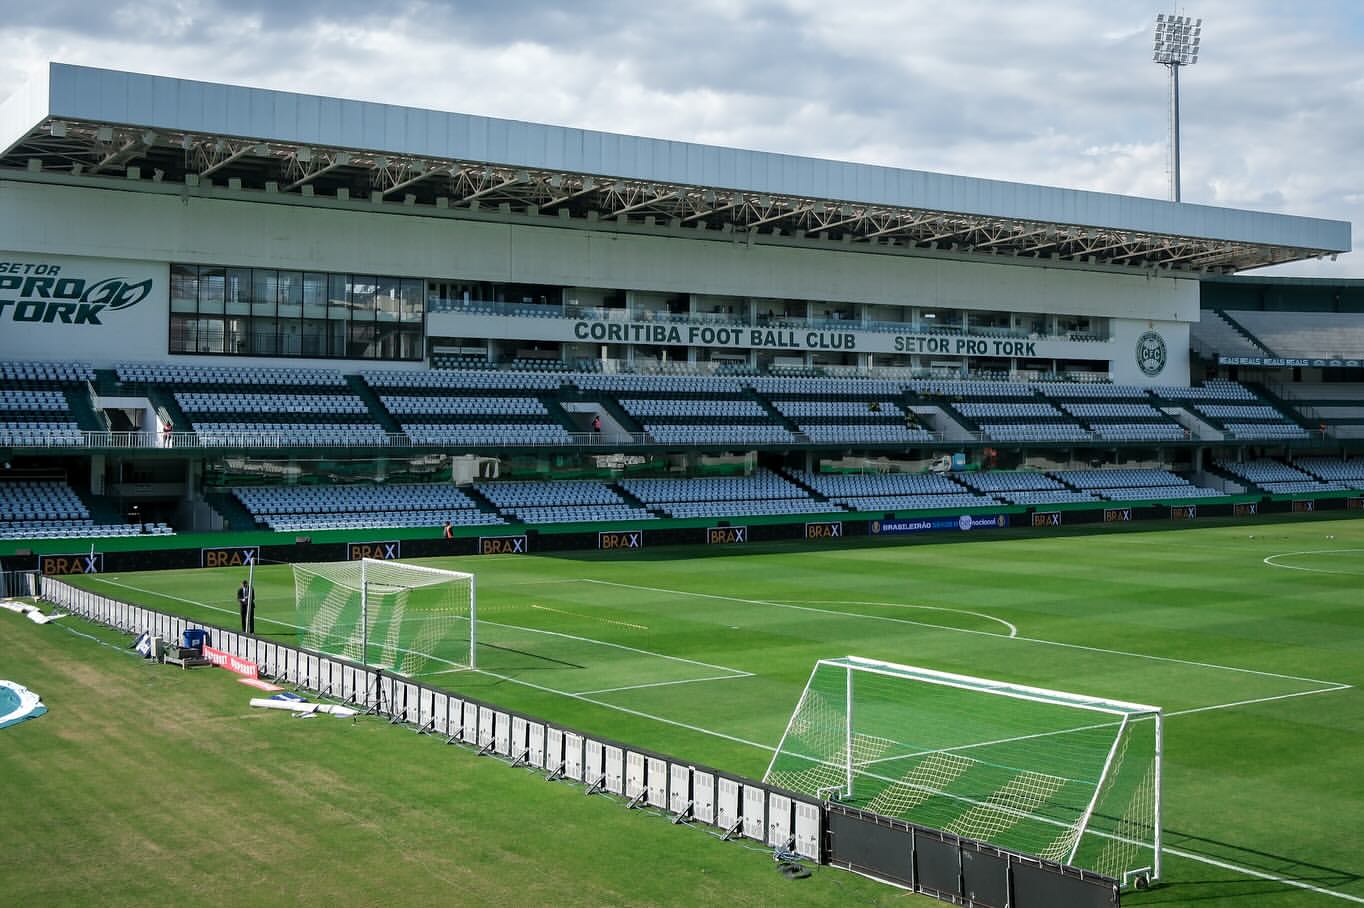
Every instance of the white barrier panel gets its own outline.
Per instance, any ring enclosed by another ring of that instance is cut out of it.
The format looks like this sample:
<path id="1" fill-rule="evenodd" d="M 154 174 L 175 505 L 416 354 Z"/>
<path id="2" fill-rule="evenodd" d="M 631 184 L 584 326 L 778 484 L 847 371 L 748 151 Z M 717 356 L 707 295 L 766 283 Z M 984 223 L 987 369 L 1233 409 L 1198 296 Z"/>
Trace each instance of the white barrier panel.
<path id="1" fill-rule="evenodd" d="M 645 789 L 645 757 L 641 754 L 629 751 L 626 755 L 626 766 L 624 795 L 628 798 L 633 799 L 639 796 Z"/>
<path id="2" fill-rule="evenodd" d="M 538 768 L 544 768 L 545 744 L 545 728 L 541 723 L 528 723 L 527 734 L 528 761 L 531 766 Z"/>
<path id="3" fill-rule="evenodd" d="M 680 764 L 671 764 L 669 771 L 669 808 L 672 813 L 680 815 L 687 811 L 691 804 L 691 767 Z"/>
<path id="4" fill-rule="evenodd" d="M 583 744 L 584 740 L 582 736 L 571 732 L 564 732 L 563 736 L 564 742 L 564 773 L 566 777 L 575 781 L 583 781 Z"/>
<path id="5" fill-rule="evenodd" d="M 523 717 L 513 716 L 511 722 L 511 729 L 509 745 L 509 754 L 516 760 L 525 759 L 527 750 L 527 722 Z"/>
<path id="6" fill-rule="evenodd" d="M 766 839 L 765 806 L 767 794 L 766 790 L 760 787 L 751 785 L 743 785 L 743 832 L 745 837 L 762 841 Z"/>
<path id="7" fill-rule="evenodd" d="M 715 820 L 714 779 L 713 775 L 694 769 L 692 774 L 693 790 L 693 814 L 697 820 L 709 824 L 713 824 Z"/>
<path id="8" fill-rule="evenodd" d="M 405 690 L 403 704 L 404 714 L 404 721 L 419 724 L 420 712 L 419 708 L 420 688 L 413 683 L 405 682 L 404 686 Z"/>
<path id="9" fill-rule="evenodd" d="M 717 780 L 717 821 L 716 825 L 725 830 L 733 829 L 740 820 L 739 782 L 720 776 Z"/>
<path id="10" fill-rule="evenodd" d="M 490 707 L 480 706 L 478 710 L 478 734 L 476 740 L 477 745 L 481 749 L 488 747 L 493 744 L 495 727 L 494 711 Z"/>
<path id="11" fill-rule="evenodd" d="M 653 757 L 647 757 L 646 783 L 648 791 L 647 801 L 652 807 L 667 808 L 668 765 L 665 760 Z"/>
<path id="12" fill-rule="evenodd" d="M 584 744 L 584 756 L 583 781 L 592 784 L 596 784 L 604 780 L 604 760 L 602 743 L 588 738 Z"/>
<path id="13" fill-rule="evenodd" d="M 459 698 L 450 695 L 446 700 L 446 736 L 453 736 L 457 741 L 462 727 L 464 702 Z"/>
<path id="14" fill-rule="evenodd" d="M 795 801 L 795 852 L 805 857 L 820 863 L 822 857 L 820 844 L 821 810 L 817 804 Z"/>
<path id="15" fill-rule="evenodd" d="M 546 728 L 545 743 L 545 750 L 543 768 L 550 773 L 558 772 L 563 764 L 563 741 L 564 735 L 561 729 L 550 726 Z"/>
<path id="16" fill-rule="evenodd" d="M 434 691 L 419 688 L 417 692 L 418 699 L 417 718 L 418 728 L 423 730 L 434 727 L 435 718 L 434 703 L 436 696 Z"/>
<path id="17" fill-rule="evenodd" d="M 775 848 L 785 848 L 791 844 L 792 834 L 792 800 L 787 796 L 773 792 L 768 796 L 768 815 L 766 844 Z"/>
<path id="18" fill-rule="evenodd" d="M 607 745 L 604 749 L 604 769 L 606 790 L 614 794 L 620 795 L 624 794 L 624 751 L 618 747 Z"/>
<path id="19" fill-rule="evenodd" d="M 460 740 L 467 744 L 473 744 L 477 742 L 478 726 L 478 706 L 467 701 L 463 704 L 462 727 Z"/>
<path id="20" fill-rule="evenodd" d="M 511 750 L 510 732 L 511 724 L 511 717 L 505 713 L 497 712 L 494 718 L 494 736 L 493 740 L 495 753 L 505 756 L 510 754 Z"/>

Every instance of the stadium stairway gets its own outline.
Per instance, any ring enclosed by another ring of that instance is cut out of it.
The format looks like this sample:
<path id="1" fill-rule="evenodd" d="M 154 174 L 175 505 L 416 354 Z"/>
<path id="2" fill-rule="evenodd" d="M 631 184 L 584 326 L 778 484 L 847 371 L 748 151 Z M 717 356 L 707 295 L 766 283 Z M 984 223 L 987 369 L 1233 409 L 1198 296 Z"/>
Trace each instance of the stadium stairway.
<path id="1" fill-rule="evenodd" d="M 1223 310 L 1213 310 L 1215 314 L 1251 343 L 1261 349 L 1268 358 L 1278 356 L 1264 343 L 1260 339 Z"/>
<path id="2" fill-rule="evenodd" d="M 1265 385 L 1248 381 L 1241 383 L 1246 387 L 1276 409 L 1289 421 L 1310 432 L 1316 432 L 1320 426 L 1316 423 L 1312 423 L 1288 401 L 1273 392 Z"/>
<path id="3" fill-rule="evenodd" d="M 229 492 L 206 492 L 203 497 L 206 503 L 225 521 L 227 531 L 243 531 L 256 530 L 261 528 L 247 509 Z"/>
<path id="4" fill-rule="evenodd" d="M 821 501 L 828 501 L 827 496 L 823 495 L 809 485 L 805 483 L 799 478 L 798 471 L 790 470 L 783 467 L 774 470 L 779 476 L 806 492 L 811 498 Z"/>
<path id="5" fill-rule="evenodd" d="M 371 417 L 389 434 L 403 434 L 403 430 L 396 418 L 384 406 L 377 393 L 368 385 L 360 375 L 346 375 L 345 380 L 349 389 L 355 393 L 363 402 L 367 408 Z"/>
<path id="6" fill-rule="evenodd" d="M 667 516 L 662 511 L 655 507 L 650 506 L 629 492 L 619 484 L 613 482 L 609 484 L 612 491 L 618 495 L 631 506 L 646 510 L 658 517 L 662 518 Z"/>
<path id="7" fill-rule="evenodd" d="M 772 422 L 788 430 L 796 439 L 805 439 L 804 433 L 798 424 L 793 420 L 785 416 L 767 399 L 751 388 L 745 388 L 745 396 L 757 402 L 764 410 Z"/>
<path id="8" fill-rule="evenodd" d="M 119 506 L 106 496 L 101 496 L 77 489 L 73 487 L 72 490 L 87 508 L 94 523 L 98 525 L 117 525 L 125 523 L 126 519 Z"/>
<path id="9" fill-rule="evenodd" d="M 96 409 L 88 387 L 84 385 L 67 387 L 63 392 L 70 411 L 80 430 L 100 432 L 108 431 L 109 427 L 105 419 Z"/>

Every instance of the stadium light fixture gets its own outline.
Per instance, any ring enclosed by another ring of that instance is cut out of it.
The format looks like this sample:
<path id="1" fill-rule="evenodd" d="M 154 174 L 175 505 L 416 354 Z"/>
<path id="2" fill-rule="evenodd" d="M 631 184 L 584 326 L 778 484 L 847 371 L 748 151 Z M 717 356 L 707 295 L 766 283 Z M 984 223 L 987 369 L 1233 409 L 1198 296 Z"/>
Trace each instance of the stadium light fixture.
<path id="1" fill-rule="evenodd" d="M 1179 67 L 1193 65 L 1197 62 L 1200 49 L 1202 20 L 1174 14 L 1158 14 L 1155 23 L 1153 61 L 1168 68 L 1170 80 L 1169 132 L 1169 184 L 1170 200 L 1181 201 L 1180 168 L 1179 83 Z"/>

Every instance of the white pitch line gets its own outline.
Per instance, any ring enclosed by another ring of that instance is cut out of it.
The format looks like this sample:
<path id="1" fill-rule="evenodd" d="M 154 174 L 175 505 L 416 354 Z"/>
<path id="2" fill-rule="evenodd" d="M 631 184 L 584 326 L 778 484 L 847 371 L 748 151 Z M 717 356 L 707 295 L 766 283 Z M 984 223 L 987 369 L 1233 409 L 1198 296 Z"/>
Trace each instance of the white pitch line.
<path id="1" fill-rule="evenodd" d="M 586 615 L 537 604 L 530 604 L 531 608 L 589 620 L 594 620 L 631 629 L 649 631 L 648 626 L 597 616 Z"/>
<path id="2" fill-rule="evenodd" d="M 493 626 L 547 635 L 619 649 L 663 659 L 695 665 L 736 674 L 747 674 L 743 670 L 686 658 L 664 654 L 603 640 L 524 626 L 507 624 L 478 619 L 479 626 Z"/>
<path id="3" fill-rule="evenodd" d="M 1263 563 L 1271 567 L 1315 573 L 1354 576 L 1364 576 L 1364 573 L 1353 571 L 1344 571 L 1276 563 L 1274 559 L 1304 555 L 1327 554 L 1358 553 L 1364 552 L 1364 549 L 1353 548 L 1346 549 L 1310 550 L 1281 553 L 1268 556 L 1263 559 Z"/>
<path id="4" fill-rule="evenodd" d="M 1273 696 L 1251 699 L 1174 711 L 1166 714 L 1167 717 L 1181 716 L 1271 702 L 1319 694 L 1329 693 L 1352 689 L 1352 685 L 1344 684 L 1339 684 L 1334 686 Z"/>
<path id="5" fill-rule="evenodd" d="M 603 689 L 578 692 L 583 695 L 593 695 L 650 688 L 722 680 L 732 680 L 755 676 L 751 673 L 746 673 L 739 675 L 725 675 L 648 683 Z"/>
<path id="6" fill-rule="evenodd" d="M 1018 633 L 1017 627 L 1008 621 L 989 614 L 963 609 L 925 605 L 859 600 L 785 600 L 782 604 L 811 604 L 818 605 L 823 604 L 866 605 L 908 609 L 919 609 L 969 615 L 998 623 L 1009 629 L 1008 637 L 1016 637 Z"/>
<path id="7" fill-rule="evenodd" d="M 1364 904 L 1364 897 L 1349 894 L 1317 886 L 1313 884 L 1272 874 L 1164 845 L 1161 849 L 1164 853 L 1268 881 L 1286 885 L 1358 904 Z"/>
<path id="8" fill-rule="evenodd" d="M 771 746 L 649 713 L 594 699 L 587 695 L 569 692 L 537 684 L 533 682 L 480 669 L 474 669 L 479 673 L 502 680 L 550 693 L 557 694 L 623 713 L 745 745 L 769 752 L 774 752 L 776 748 Z"/>
<path id="9" fill-rule="evenodd" d="M 996 632 L 948 626 L 885 616 L 877 616 L 804 606 L 768 600 L 751 599 L 681 590 L 658 588 L 583 577 L 582 582 L 606 585 L 635 590 L 726 601 L 834 615 L 841 617 L 861 618 L 926 627 L 965 634 L 1035 643 L 1108 655 L 1117 655 L 1192 666 L 1230 671 L 1326 686 L 1336 686 L 1342 682 L 1177 658 L 1118 650 L 1024 636 L 1012 637 Z"/>

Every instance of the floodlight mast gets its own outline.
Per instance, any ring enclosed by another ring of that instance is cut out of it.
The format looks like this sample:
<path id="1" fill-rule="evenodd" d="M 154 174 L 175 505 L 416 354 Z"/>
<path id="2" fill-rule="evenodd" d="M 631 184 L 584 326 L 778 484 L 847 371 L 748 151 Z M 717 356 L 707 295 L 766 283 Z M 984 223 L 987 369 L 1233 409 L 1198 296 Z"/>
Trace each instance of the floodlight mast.
<path id="1" fill-rule="evenodd" d="M 1179 82 L 1179 67 L 1196 64 L 1200 48 L 1202 20 L 1173 14 L 1157 14 L 1154 35 L 1154 62 L 1165 65 L 1169 71 L 1170 81 L 1169 126 L 1169 192 L 1171 201 L 1181 202 L 1180 157 Z"/>

